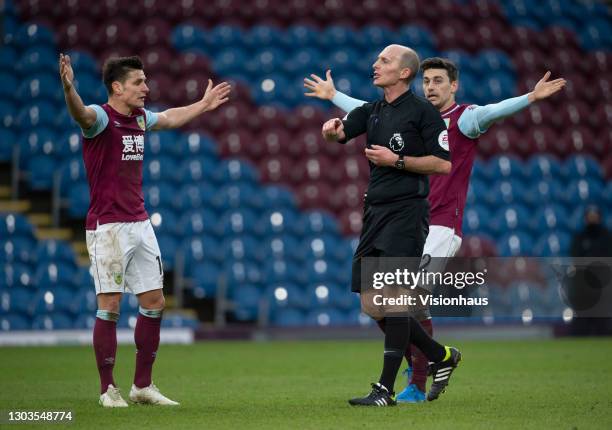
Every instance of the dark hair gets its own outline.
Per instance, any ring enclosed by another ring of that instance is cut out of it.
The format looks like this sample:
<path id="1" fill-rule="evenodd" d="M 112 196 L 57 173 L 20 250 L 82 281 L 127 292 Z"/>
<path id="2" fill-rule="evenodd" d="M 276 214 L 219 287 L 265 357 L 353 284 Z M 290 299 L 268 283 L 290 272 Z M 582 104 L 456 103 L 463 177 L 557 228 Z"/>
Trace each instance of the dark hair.
<path id="1" fill-rule="evenodd" d="M 421 66 L 421 71 L 423 72 L 429 69 L 443 69 L 447 71 L 449 78 L 450 82 L 457 81 L 459 76 L 459 72 L 457 67 L 451 60 L 443 58 L 437 57 L 431 57 L 433 58 L 428 58 L 422 61 Z"/>
<path id="2" fill-rule="evenodd" d="M 129 57 L 120 57 L 110 58 L 104 63 L 103 70 L 103 81 L 109 95 L 112 94 L 112 82 L 118 81 L 124 83 L 128 73 L 132 70 L 143 70 L 143 64 L 141 60 L 138 56 L 131 56 Z"/>

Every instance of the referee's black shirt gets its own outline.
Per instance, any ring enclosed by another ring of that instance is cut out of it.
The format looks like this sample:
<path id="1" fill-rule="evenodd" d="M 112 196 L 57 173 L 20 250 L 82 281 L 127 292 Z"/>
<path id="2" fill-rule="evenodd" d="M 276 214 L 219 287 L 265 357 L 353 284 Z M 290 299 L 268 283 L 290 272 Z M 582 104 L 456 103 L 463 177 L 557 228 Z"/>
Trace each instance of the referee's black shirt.
<path id="1" fill-rule="evenodd" d="M 448 138 L 445 124 L 438 110 L 427 100 L 417 96 L 409 89 L 389 104 L 384 99 L 371 103 L 367 103 L 351 111 L 343 122 L 346 138 L 342 143 L 367 132 L 367 146 L 377 145 L 390 148 L 394 153 L 412 157 L 432 155 L 450 161 L 450 154 L 448 150 Z M 377 166 L 370 162 L 370 177 L 367 194 L 367 201 L 372 204 L 390 203 L 407 199 L 426 198 L 429 192 L 429 176 L 386 166 Z"/>

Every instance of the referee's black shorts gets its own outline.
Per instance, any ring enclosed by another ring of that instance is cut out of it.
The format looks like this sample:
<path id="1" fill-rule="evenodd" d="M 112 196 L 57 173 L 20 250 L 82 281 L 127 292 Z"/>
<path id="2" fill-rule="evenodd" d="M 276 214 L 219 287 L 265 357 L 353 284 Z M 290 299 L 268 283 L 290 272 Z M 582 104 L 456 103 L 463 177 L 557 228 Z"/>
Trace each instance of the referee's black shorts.
<path id="1" fill-rule="evenodd" d="M 385 204 L 369 204 L 366 200 L 363 219 L 363 226 L 359 244 L 353 257 L 352 272 L 352 292 L 361 292 L 361 257 L 421 257 L 429 228 L 429 204 L 427 199 L 409 199 Z"/>

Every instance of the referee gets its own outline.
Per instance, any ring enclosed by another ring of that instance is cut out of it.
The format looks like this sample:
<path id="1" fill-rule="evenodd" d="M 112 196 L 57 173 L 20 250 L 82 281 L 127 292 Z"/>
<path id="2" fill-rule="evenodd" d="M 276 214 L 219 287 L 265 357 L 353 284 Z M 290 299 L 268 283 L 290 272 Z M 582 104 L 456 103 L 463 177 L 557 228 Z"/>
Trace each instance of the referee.
<path id="1" fill-rule="evenodd" d="M 413 49 L 399 45 L 389 45 L 381 52 L 373 66 L 373 84 L 383 89 L 384 98 L 372 103 L 367 103 L 351 111 L 345 120 L 332 119 L 323 124 L 322 133 L 325 140 L 344 143 L 362 134 L 368 134 L 365 154 L 370 163 L 370 177 L 366 198 L 360 242 L 353 258 L 352 279 L 352 292 L 361 292 L 361 257 L 421 257 L 428 231 L 429 209 L 427 198 L 429 191 L 428 174 L 449 174 L 451 167 L 447 129 L 438 111 L 430 102 L 413 94 L 409 87 L 420 67 L 419 57 Z M 443 346 L 432 340 L 413 317 L 385 317 L 377 322 L 385 333 L 384 364 L 379 382 L 372 385 L 372 391 L 367 397 L 348 400 L 351 405 L 376 406 L 395 405 L 393 386 L 406 348 L 411 340 L 433 363 L 434 381 L 430 391 L 434 399 L 446 387 L 452 371 L 460 360 L 460 353 L 456 349 Z M 436 369 L 444 372 L 436 378 Z"/>

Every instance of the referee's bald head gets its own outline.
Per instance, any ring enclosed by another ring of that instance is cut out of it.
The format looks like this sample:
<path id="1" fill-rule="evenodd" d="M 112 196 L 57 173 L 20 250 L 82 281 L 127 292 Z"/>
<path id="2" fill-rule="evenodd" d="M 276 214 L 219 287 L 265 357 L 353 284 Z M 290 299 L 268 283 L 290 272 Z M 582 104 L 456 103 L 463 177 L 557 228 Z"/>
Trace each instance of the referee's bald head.
<path id="1" fill-rule="evenodd" d="M 416 76 L 419 70 L 420 66 L 420 60 L 418 55 L 415 50 L 409 47 L 403 45 L 395 44 L 391 44 L 384 49 L 390 51 L 399 58 L 400 67 L 403 69 L 406 68 L 410 70 L 410 74 L 408 78 L 404 79 L 408 85 Z"/>

